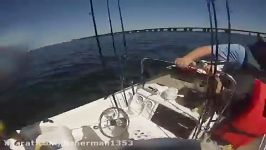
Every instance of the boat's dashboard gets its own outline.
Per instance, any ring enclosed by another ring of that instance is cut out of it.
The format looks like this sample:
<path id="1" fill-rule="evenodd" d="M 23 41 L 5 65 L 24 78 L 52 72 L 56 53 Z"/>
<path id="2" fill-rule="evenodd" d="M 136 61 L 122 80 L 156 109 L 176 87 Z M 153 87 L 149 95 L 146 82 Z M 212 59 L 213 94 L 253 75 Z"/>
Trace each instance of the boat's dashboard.
<path id="1" fill-rule="evenodd" d="M 197 121 L 199 117 L 199 113 L 197 111 L 182 105 L 178 103 L 178 97 L 184 98 L 188 95 L 178 95 L 178 93 L 172 93 L 177 95 L 174 99 L 167 99 L 167 96 L 165 96 L 165 92 L 170 90 L 169 89 L 173 90 L 172 92 L 178 91 L 178 89 L 175 90 L 173 88 L 172 88 L 154 83 L 146 84 L 141 88 L 137 88 L 135 95 L 133 95 L 129 102 L 129 111 L 131 115 L 136 116 L 141 116 L 151 121 L 161 127 L 173 133 L 176 137 L 187 138 L 191 137 L 191 134 L 197 124 Z M 168 93 L 168 97 L 172 95 Z"/>

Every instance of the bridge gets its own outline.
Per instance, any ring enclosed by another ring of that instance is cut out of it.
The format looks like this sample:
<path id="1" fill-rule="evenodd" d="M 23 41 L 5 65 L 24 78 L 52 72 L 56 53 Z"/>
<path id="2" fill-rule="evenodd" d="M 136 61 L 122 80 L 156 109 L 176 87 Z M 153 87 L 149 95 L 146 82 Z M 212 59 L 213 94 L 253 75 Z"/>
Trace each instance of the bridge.
<path id="1" fill-rule="evenodd" d="M 169 27 L 167 28 L 158 28 L 146 29 L 136 30 L 126 31 L 124 32 L 129 34 L 131 33 L 148 32 L 211 32 L 211 28 L 197 27 Z M 230 29 L 224 28 L 218 28 L 218 32 L 221 33 L 229 33 L 230 30 L 233 35 L 234 34 L 241 34 L 245 35 L 254 36 L 265 38 L 266 38 L 266 33 L 260 32 L 251 31 L 245 30 L 234 29 L 228 30 Z M 120 33 L 122 32 L 117 32 L 114 34 Z M 215 29 L 212 30 L 215 31 Z M 104 35 L 106 35 L 105 33 Z"/>
<path id="2" fill-rule="evenodd" d="M 128 34 L 135 33 L 152 32 L 207 32 L 205 33 L 211 32 L 211 28 L 197 27 L 170 27 L 166 28 L 154 28 L 148 29 L 134 30 L 126 31 L 124 32 Z M 266 33 L 253 31 L 243 30 L 237 29 L 233 29 L 229 30 L 228 28 L 218 28 L 218 32 L 221 33 L 229 33 L 230 30 L 232 34 L 238 34 L 250 36 L 262 37 L 262 38 L 266 39 Z M 81 39 L 92 38 L 96 36 L 91 36 L 89 37 L 79 38 Z M 102 34 L 98 36 L 104 36 L 112 34 L 110 33 L 106 33 L 108 34 Z M 116 32 L 113 34 L 119 34 L 123 32 L 121 32 Z M 77 39 L 72 39 L 75 40 L 79 40 Z M 215 31 L 215 29 L 212 30 Z"/>

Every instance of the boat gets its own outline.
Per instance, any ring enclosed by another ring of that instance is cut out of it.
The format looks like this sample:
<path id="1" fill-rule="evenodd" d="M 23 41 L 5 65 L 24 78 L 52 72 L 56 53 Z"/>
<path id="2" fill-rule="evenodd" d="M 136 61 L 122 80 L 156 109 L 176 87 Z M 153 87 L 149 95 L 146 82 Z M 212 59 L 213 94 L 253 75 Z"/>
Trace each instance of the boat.
<path id="1" fill-rule="evenodd" d="M 225 113 L 231 102 L 232 97 L 236 89 L 237 83 L 231 75 L 222 71 L 222 66 L 227 62 L 219 62 L 215 61 L 215 73 L 210 73 L 205 71 L 204 67 L 214 62 L 199 61 L 196 67 L 190 67 L 186 69 L 179 68 L 172 62 L 162 60 L 147 58 L 143 58 L 140 63 L 141 81 L 128 87 L 124 88 L 122 84 L 122 89 L 118 91 L 84 105 L 49 118 L 24 127 L 16 131 L 18 136 L 9 138 L 5 142 L 6 146 L 13 150 L 28 150 L 53 149 L 68 150 L 91 149 L 151 149 L 155 148 L 160 149 L 176 149 L 182 145 L 187 148 L 195 146 L 203 150 L 233 149 L 230 143 L 224 144 L 220 140 L 212 137 L 216 134 L 216 128 L 219 127 L 226 118 Z M 91 5 L 92 13 L 94 24 L 96 38 L 100 56 L 102 55 L 96 27 L 92 3 Z M 265 146 L 266 142 L 264 138 L 252 146 L 260 150 Z M 112 28 L 109 9 L 108 9 L 111 32 L 113 38 Z M 123 24 L 121 18 L 122 32 L 124 34 Z M 123 43 L 126 48 L 125 37 Z M 115 46 L 113 43 L 114 52 L 116 52 Z M 123 70 L 120 75 L 123 77 Z M 121 65 L 123 61 L 119 59 Z M 124 83 L 122 78 L 121 83 Z M 216 32 L 218 31 L 216 25 Z"/>
<path id="2" fill-rule="evenodd" d="M 17 131 L 23 140 L 19 141 L 10 138 L 7 142 L 13 149 L 33 149 L 38 145 L 43 145 L 47 144 L 51 146 L 63 149 L 75 150 L 80 148 L 83 149 L 111 149 L 109 148 L 118 149 L 125 146 L 134 146 L 135 141 L 155 139 L 199 139 L 203 140 L 211 136 L 213 126 L 222 120 L 222 112 L 216 111 L 225 108 L 227 103 L 221 104 L 225 106 L 220 108 L 217 107 L 215 112 L 211 113 L 214 110 L 208 110 L 208 114 L 203 116 L 204 108 L 208 107 L 206 98 L 208 75 L 202 68 L 192 68 L 188 70 L 184 70 L 177 67 L 172 63 L 161 60 L 156 60 L 148 58 L 144 58 L 141 63 L 141 71 L 144 76 L 141 83 L 135 84 L 120 91 L 110 94 L 110 96 L 104 97 L 74 109 L 57 115 L 31 125 L 29 125 Z M 230 75 L 221 73 L 216 77 L 224 79 L 220 81 L 227 82 L 223 86 L 223 97 L 228 100 L 232 94 L 236 84 L 234 80 Z M 147 69 L 154 65 L 159 66 L 163 66 L 160 71 Z"/>

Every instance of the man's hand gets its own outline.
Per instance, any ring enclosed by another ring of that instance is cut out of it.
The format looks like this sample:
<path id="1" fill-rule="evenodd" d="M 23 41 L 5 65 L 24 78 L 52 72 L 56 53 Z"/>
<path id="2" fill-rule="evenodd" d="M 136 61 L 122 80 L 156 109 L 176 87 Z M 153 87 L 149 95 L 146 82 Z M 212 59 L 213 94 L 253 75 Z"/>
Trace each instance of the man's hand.
<path id="1" fill-rule="evenodd" d="M 191 66 L 195 66 L 196 64 L 193 59 L 191 59 L 188 57 L 183 57 L 181 58 L 176 58 L 175 63 L 178 67 L 182 68 L 186 68 L 191 65 Z"/>
<path id="2" fill-rule="evenodd" d="M 211 54 L 212 49 L 211 46 L 201 46 L 203 47 L 199 47 L 195 49 L 183 57 L 181 58 L 176 58 L 175 63 L 178 67 L 183 68 L 187 68 L 189 66 L 196 66 L 195 60 L 199 60 L 204 57 L 212 55 Z"/>

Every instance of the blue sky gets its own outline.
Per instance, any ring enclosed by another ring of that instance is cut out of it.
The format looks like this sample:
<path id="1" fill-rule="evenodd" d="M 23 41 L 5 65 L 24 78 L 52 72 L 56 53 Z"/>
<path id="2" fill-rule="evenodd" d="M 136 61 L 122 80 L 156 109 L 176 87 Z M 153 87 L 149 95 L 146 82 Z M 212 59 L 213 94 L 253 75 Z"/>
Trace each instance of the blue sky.
<path id="1" fill-rule="evenodd" d="M 90 14 L 90 7 L 89 0 L 0 0 L 0 47 L 21 46 L 29 50 L 44 46 L 93 35 L 94 31 Z M 204 27 L 209 25 L 208 16 L 206 5 L 206 0 L 121 0 L 121 5 L 123 13 L 126 30 L 161 27 L 174 27 L 193 26 Z M 232 21 L 232 28 L 266 32 L 266 0 L 229 0 L 231 9 Z M 95 12 L 99 33 L 108 33 L 109 29 L 106 6 L 106 0 L 94 0 Z M 225 0 L 216 0 L 219 27 L 227 27 L 225 4 Z M 115 31 L 120 31 L 120 25 L 117 6 L 117 0 L 110 0 L 113 23 Z"/>

